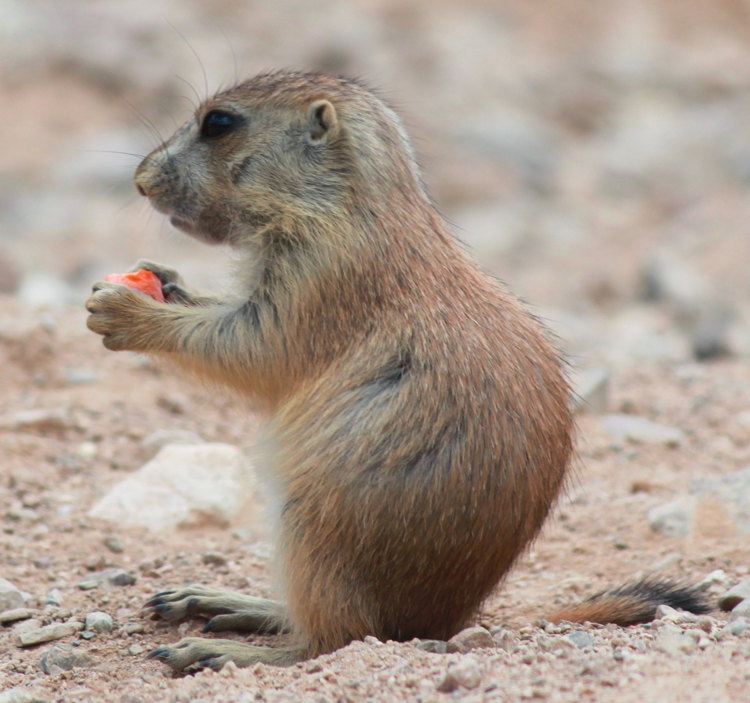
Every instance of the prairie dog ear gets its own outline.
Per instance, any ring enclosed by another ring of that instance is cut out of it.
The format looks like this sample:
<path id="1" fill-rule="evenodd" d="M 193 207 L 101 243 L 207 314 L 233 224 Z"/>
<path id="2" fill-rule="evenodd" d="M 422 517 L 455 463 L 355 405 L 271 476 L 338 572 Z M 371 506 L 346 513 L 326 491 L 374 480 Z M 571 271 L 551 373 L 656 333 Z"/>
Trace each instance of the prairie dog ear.
<path id="1" fill-rule="evenodd" d="M 318 99 L 311 103 L 308 108 L 308 116 L 307 135 L 310 142 L 315 144 L 324 143 L 337 132 L 338 126 L 338 122 L 335 108 L 331 102 L 325 99 Z"/>

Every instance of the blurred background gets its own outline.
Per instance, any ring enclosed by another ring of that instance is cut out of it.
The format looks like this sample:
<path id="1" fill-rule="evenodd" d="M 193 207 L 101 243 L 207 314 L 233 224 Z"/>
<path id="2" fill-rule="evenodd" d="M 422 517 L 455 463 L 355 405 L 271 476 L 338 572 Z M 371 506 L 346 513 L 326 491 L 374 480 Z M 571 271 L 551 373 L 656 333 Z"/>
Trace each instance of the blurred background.
<path id="1" fill-rule="evenodd" d="M 409 127 L 434 201 L 483 266 L 499 276 L 553 326 L 576 365 L 637 364 L 644 360 L 670 361 L 708 360 L 728 355 L 750 355 L 750 236 L 750 4 L 745 0 L 338 0 L 127 0 L 0 0 L 0 291 L 33 306 L 81 305 L 92 282 L 143 257 L 174 264 L 192 282 L 221 288 L 227 252 L 210 250 L 175 231 L 134 192 L 130 178 L 140 159 L 191 115 L 195 101 L 258 71 L 283 67 L 316 69 L 359 76 L 396 107 Z"/>

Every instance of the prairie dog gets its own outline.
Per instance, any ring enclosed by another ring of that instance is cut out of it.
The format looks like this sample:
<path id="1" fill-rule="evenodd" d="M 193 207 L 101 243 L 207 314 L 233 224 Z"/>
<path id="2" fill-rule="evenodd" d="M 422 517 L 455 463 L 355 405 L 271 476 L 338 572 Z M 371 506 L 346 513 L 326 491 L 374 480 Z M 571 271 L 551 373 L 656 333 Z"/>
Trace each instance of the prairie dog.
<path id="1" fill-rule="evenodd" d="M 259 662 L 286 664 L 333 650 L 371 634 L 381 639 L 448 638 L 465 625 L 540 529 L 563 484 L 571 457 L 573 424 L 561 359 L 541 326 L 511 294 L 478 267 L 446 227 L 425 192 L 407 135 L 393 110 L 355 81 L 320 74 L 278 72 L 263 74 L 211 98 L 170 139 L 147 156 L 136 170 L 135 187 L 180 229 L 208 243 L 227 244 L 244 256 L 235 300 L 219 300 L 189 292 L 175 271 L 150 262 L 138 262 L 161 277 L 168 303 L 160 303 L 115 284 L 97 283 L 88 302 L 88 325 L 110 349 L 153 353 L 248 396 L 266 417 L 275 452 L 269 470 L 282 491 L 277 555 L 285 586 L 282 603 L 197 586 L 159 594 L 147 604 L 155 614 L 171 621 L 198 614 L 211 616 L 207 630 L 292 631 L 293 645 L 282 648 L 258 647 L 230 640 L 190 638 L 151 653 L 177 670 Z"/>

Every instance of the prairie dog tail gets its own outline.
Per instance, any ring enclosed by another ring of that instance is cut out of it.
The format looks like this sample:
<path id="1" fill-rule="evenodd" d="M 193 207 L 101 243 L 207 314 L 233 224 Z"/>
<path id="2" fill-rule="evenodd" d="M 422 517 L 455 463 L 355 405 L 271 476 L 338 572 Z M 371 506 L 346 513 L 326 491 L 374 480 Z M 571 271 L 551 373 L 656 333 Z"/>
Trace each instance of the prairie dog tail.
<path id="1" fill-rule="evenodd" d="M 580 623 L 587 622 L 627 626 L 653 621 L 657 606 L 664 604 L 696 614 L 706 614 L 712 610 L 702 589 L 668 580 L 645 578 L 639 581 L 629 583 L 614 589 L 605 590 L 596 594 L 577 605 L 559 611 L 548 619 L 555 624 L 564 621 Z"/>

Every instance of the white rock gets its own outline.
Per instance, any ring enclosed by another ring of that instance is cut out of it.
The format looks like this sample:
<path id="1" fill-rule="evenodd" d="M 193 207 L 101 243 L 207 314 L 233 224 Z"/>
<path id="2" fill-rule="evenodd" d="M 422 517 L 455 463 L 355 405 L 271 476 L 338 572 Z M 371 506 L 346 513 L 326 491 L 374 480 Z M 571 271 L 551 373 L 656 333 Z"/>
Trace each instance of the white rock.
<path id="1" fill-rule="evenodd" d="M 743 601 L 750 599 L 750 579 L 745 579 L 737 584 L 724 594 L 718 600 L 718 604 L 721 609 L 725 611 L 732 611 Z"/>
<path id="2" fill-rule="evenodd" d="M 198 445 L 166 445 L 156 456 L 128 478 L 113 487 L 89 512 L 89 516 L 128 526 L 140 526 L 156 532 L 182 527 L 209 524 L 227 525 L 250 507 L 255 495 L 255 480 L 247 459 L 239 449 L 228 444 L 216 443 L 206 443 Z"/>
<path id="3" fill-rule="evenodd" d="M 648 513 L 648 521 L 652 530 L 666 537 L 682 537 L 690 534 L 693 528 L 695 506 L 693 501 L 686 499 L 679 499 L 651 509 Z"/>
<path id="4" fill-rule="evenodd" d="M 111 632 L 114 627 L 113 619 L 108 613 L 97 611 L 86 614 L 85 625 L 85 629 L 97 633 L 104 633 Z"/>
<path id="5" fill-rule="evenodd" d="M 0 578 L 0 611 L 7 611 L 25 607 L 26 601 L 22 592 L 14 585 L 5 579 Z"/>
<path id="6" fill-rule="evenodd" d="M 683 443 L 685 436 L 681 430 L 655 423 L 641 417 L 624 414 L 610 414 L 603 419 L 603 424 L 606 431 L 617 440 L 627 440 L 635 443 L 652 444 L 660 444 L 672 447 L 676 447 Z"/>

